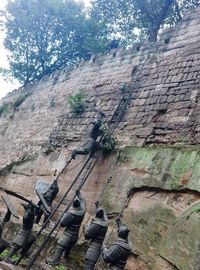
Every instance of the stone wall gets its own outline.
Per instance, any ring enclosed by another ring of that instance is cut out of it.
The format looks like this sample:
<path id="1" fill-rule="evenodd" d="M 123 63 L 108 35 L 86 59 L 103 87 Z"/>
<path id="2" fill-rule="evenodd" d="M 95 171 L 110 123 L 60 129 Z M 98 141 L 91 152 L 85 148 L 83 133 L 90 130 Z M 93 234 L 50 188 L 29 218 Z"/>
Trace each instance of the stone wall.
<path id="1" fill-rule="evenodd" d="M 56 72 L 49 77 L 45 77 L 40 81 L 12 93 L 0 102 L 12 102 L 25 91 L 30 94 L 17 110 L 1 118 L 0 140 L 2 147 L 0 164 L 1 168 L 27 155 L 35 156 L 41 153 L 41 146 L 49 137 L 54 138 L 56 146 L 60 147 L 64 145 L 71 149 L 71 139 L 81 140 L 88 125 L 96 114 L 94 108 L 104 110 L 109 120 L 122 95 L 121 87 L 127 83 L 132 89 L 132 98 L 126 114 L 116 133 L 120 145 L 127 143 L 131 145 L 136 144 L 138 138 L 141 143 L 160 142 L 169 143 L 179 142 L 198 143 L 199 123 L 198 119 L 199 93 L 199 67 L 200 63 L 199 52 L 199 9 L 196 9 L 192 14 L 185 16 L 182 22 L 174 28 L 165 30 L 157 43 L 145 43 L 125 51 L 122 49 L 104 56 L 93 56 L 89 62 L 81 62 L 71 69 Z M 77 117 L 71 112 L 67 100 L 70 93 L 74 93 L 83 90 L 87 98 L 87 107 L 86 112 Z M 127 130 L 130 136 L 126 136 Z"/>
<path id="2" fill-rule="evenodd" d="M 181 270 L 198 270 L 199 252 L 199 201 L 200 197 L 199 160 L 200 121 L 199 117 L 200 101 L 200 7 L 185 16 L 180 24 L 163 32 L 158 42 L 138 44 L 128 50 L 113 50 L 107 55 L 96 55 L 86 62 L 79 62 L 74 66 L 55 73 L 24 88 L 16 90 L 0 101 L 0 105 L 9 103 L 9 110 L 0 117 L 0 169 L 1 187 L 14 190 L 37 202 L 37 197 L 33 191 L 37 180 L 42 179 L 52 183 L 54 171 L 62 169 L 72 149 L 84 142 L 87 129 L 97 114 L 97 110 L 102 110 L 106 115 L 106 122 L 111 118 L 123 94 L 123 86 L 126 85 L 132 92 L 129 104 L 125 114 L 113 135 L 117 143 L 115 152 L 108 156 L 101 157 L 83 189 L 83 194 L 87 196 L 88 216 L 94 212 L 94 201 L 100 198 L 110 217 L 113 218 L 123 210 L 124 218 L 130 228 L 134 254 L 129 260 L 128 269 Z M 57 201 L 82 167 L 86 157 L 79 157 L 70 165 L 59 180 L 60 191 Z M 87 100 L 85 112 L 77 115 L 72 112 L 68 103 L 69 94 L 83 91 Z M 28 95 L 19 107 L 14 109 L 12 104 L 24 94 Z"/>

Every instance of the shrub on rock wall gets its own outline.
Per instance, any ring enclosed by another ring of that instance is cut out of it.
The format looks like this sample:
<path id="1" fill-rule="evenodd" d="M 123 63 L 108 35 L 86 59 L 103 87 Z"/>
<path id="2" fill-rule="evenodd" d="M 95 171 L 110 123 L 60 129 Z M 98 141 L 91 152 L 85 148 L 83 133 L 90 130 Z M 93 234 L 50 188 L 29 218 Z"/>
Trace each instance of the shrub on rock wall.
<path id="1" fill-rule="evenodd" d="M 11 104 L 8 103 L 3 103 L 0 107 L 0 118 L 2 115 L 6 115 L 9 109 L 9 105 Z"/>
<path id="2" fill-rule="evenodd" d="M 22 103 L 23 103 L 28 96 L 28 93 L 27 95 L 26 93 L 21 95 L 14 101 L 12 106 L 13 106 L 14 111 L 18 109 Z"/>
<path id="3" fill-rule="evenodd" d="M 113 150 L 114 150 L 116 143 L 115 139 L 114 138 L 110 138 L 108 139 L 104 141 L 103 141 L 101 146 L 104 153 L 104 154 L 108 154 Z"/>
<path id="4" fill-rule="evenodd" d="M 115 139 L 109 136 L 109 130 L 108 126 L 107 126 L 104 124 L 102 124 L 100 128 L 101 131 L 104 136 L 104 137 L 101 143 L 101 149 L 102 149 L 104 154 L 108 154 L 113 150 L 114 150 L 116 143 Z"/>
<path id="5" fill-rule="evenodd" d="M 28 95 L 29 94 L 25 93 L 23 94 L 22 94 L 16 98 L 13 102 L 6 103 L 6 102 L 1 105 L 0 108 L 0 117 L 3 116 L 7 115 L 9 113 L 13 113 L 13 111 L 16 111 L 25 100 L 28 96 Z"/>
<path id="6" fill-rule="evenodd" d="M 46 155 L 48 155 L 54 151 L 55 149 L 51 142 L 49 141 L 47 141 L 43 143 L 42 148 L 42 152 Z"/>
<path id="7" fill-rule="evenodd" d="M 86 102 L 84 93 L 83 92 L 79 92 L 73 95 L 69 95 L 68 103 L 70 106 L 71 110 L 75 113 L 81 113 L 85 111 Z"/>

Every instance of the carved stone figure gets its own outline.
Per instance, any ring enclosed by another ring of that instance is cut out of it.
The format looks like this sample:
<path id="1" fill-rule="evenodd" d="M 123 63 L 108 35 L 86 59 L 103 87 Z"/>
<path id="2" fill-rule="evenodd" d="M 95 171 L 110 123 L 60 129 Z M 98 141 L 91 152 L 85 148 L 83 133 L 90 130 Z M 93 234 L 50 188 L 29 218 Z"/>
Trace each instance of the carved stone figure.
<path id="1" fill-rule="evenodd" d="M 9 263 L 13 263 L 13 261 L 11 259 L 14 254 L 19 250 L 21 249 L 21 253 L 24 254 L 28 249 L 32 243 L 34 239 L 34 237 L 32 233 L 32 228 L 34 223 L 35 213 L 35 206 L 31 203 L 27 204 L 22 204 L 25 210 L 25 212 L 23 216 L 23 221 L 22 226 L 15 239 L 14 239 L 10 249 L 6 257 L 5 261 Z"/>
<path id="2" fill-rule="evenodd" d="M 49 206 L 50 209 L 52 209 L 52 205 L 53 201 L 56 197 L 59 191 L 58 185 L 57 181 L 54 181 L 47 191 L 43 194 L 43 197 L 46 202 L 47 206 Z M 43 220 L 44 224 L 49 217 L 50 215 L 50 212 L 47 212 L 44 207 L 44 206 L 40 200 L 37 205 L 38 207 L 36 214 L 35 223 L 37 224 L 39 223 L 42 216 L 44 213 L 44 222 Z"/>
<path id="3" fill-rule="evenodd" d="M 122 270 L 124 269 L 128 258 L 131 252 L 131 248 L 132 248 L 131 244 L 128 239 L 129 230 L 128 229 L 125 225 L 124 226 L 118 218 L 117 222 L 118 226 L 118 237 L 116 241 L 107 249 L 105 246 L 103 249 L 103 257 L 105 261 L 105 262 L 109 264 L 109 270 Z"/>
<path id="4" fill-rule="evenodd" d="M 17 218 L 19 218 L 18 214 L 16 210 L 9 199 L 6 195 L 2 195 L 3 202 L 4 202 L 7 208 L 7 211 L 3 218 L 0 222 L 0 255 L 6 248 L 10 247 L 10 243 L 4 239 L 2 239 L 2 235 L 4 227 L 5 224 L 10 221 L 11 215 L 12 215 Z"/>
<path id="5" fill-rule="evenodd" d="M 97 145 L 96 141 L 99 135 L 101 135 L 101 129 L 100 129 L 102 124 L 103 118 L 105 115 L 101 112 L 100 112 L 98 117 L 96 121 L 94 123 L 93 121 L 93 126 L 89 132 L 87 140 L 85 144 L 81 147 L 77 149 L 74 149 L 72 152 L 71 158 L 74 160 L 77 154 L 82 155 L 86 155 L 92 152 L 95 152 Z"/>
<path id="6" fill-rule="evenodd" d="M 11 216 L 11 212 L 7 207 L 7 211 L 5 215 L 6 216 L 4 216 L 2 221 L 0 221 L 0 254 L 7 248 L 10 246 L 9 242 L 3 239 L 2 240 L 2 235 L 4 227 L 5 224 L 10 220 Z"/>
<path id="7" fill-rule="evenodd" d="M 91 240 L 89 246 L 89 247 L 86 253 L 85 259 L 84 270 L 93 270 L 95 267 L 96 262 L 97 262 L 101 252 L 103 242 L 107 231 L 108 225 L 108 221 L 107 216 L 104 210 L 96 203 L 97 208 L 96 212 L 95 217 L 91 223 L 90 225 L 86 225 L 84 226 L 84 230 L 83 232 L 86 239 Z"/>
<path id="8" fill-rule="evenodd" d="M 84 199 L 81 195 L 80 191 L 76 191 L 76 196 L 71 207 L 69 208 L 68 212 L 64 214 L 62 218 L 60 223 L 61 227 L 65 227 L 65 231 L 64 232 L 58 241 L 56 247 L 55 251 L 52 258 L 48 258 L 46 261 L 47 264 L 55 265 L 59 264 L 60 258 L 64 251 L 64 258 L 67 259 L 70 253 L 71 249 L 76 243 L 78 239 L 79 231 L 80 227 L 86 211 L 86 204 Z"/>

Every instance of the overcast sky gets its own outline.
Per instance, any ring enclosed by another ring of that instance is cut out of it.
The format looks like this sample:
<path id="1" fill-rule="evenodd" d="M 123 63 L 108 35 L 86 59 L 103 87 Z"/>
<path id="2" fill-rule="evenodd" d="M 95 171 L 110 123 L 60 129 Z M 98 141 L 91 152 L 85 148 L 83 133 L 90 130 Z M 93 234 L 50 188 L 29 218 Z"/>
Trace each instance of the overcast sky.
<path id="1" fill-rule="evenodd" d="M 3 78 L 0 75 L 0 99 L 4 96 L 9 92 L 19 87 L 21 85 L 16 81 L 15 81 L 12 83 L 5 82 Z M 0 32 L 0 67 L 7 67 L 7 53 L 3 46 L 3 42 L 4 38 L 3 33 Z M 0 9 L 3 9 L 5 7 L 7 0 L 0 0 Z M 89 0 L 84 0 L 85 4 L 87 4 L 91 1 Z"/>
<path id="2" fill-rule="evenodd" d="M 9 83 L 5 82 L 3 78 L 0 75 L 0 98 L 4 96 L 10 91 L 11 91 L 19 86 L 19 83 L 17 82 Z M 0 32 L 0 67 L 7 67 L 7 53 L 3 46 L 3 40 L 4 38 L 3 33 Z M 4 8 L 6 4 L 7 0 L 0 0 L 0 9 Z"/>

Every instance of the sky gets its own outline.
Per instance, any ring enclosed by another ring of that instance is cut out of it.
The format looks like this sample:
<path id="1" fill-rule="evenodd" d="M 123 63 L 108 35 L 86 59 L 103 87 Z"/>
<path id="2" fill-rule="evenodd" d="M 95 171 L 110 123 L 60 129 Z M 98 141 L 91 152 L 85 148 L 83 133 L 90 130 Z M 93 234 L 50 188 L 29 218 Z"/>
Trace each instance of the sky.
<path id="1" fill-rule="evenodd" d="M 9 92 L 19 87 L 21 85 L 16 81 L 10 82 L 6 82 L 3 78 L 3 77 L 0 76 L 0 99 L 4 96 Z M 4 67 L 4 68 L 8 67 L 7 58 L 7 51 L 5 50 L 3 45 L 4 35 L 1 31 L 0 34 L 0 67 Z M 0 9 L 3 9 L 5 7 L 7 0 L 0 0 Z"/>
<path id="2" fill-rule="evenodd" d="M 2 78 L 4 77 L 0 76 L 0 99 L 6 95 L 9 92 L 19 87 L 20 86 L 19 82 L 15 81 L 11 82 L 7 82 Z M 8 67 L 7 56 L 7 52 L 4 47 L 3 45 L 4 35 L 1 31 L 0 33 L 0 68 L 4 68 Z M 2 9 L 6 6 L 7 0 L 0 0 L 0 9 Z M 90 1 L 91 0 L 84 0 L 85 4 L 88 5 Z"/>

